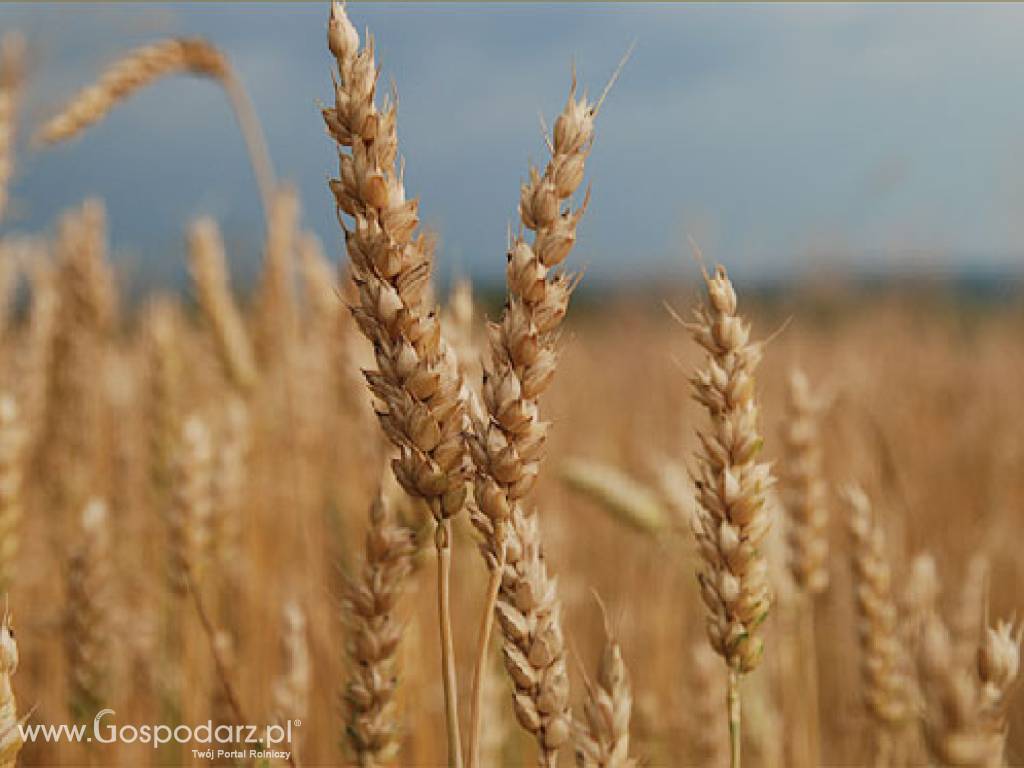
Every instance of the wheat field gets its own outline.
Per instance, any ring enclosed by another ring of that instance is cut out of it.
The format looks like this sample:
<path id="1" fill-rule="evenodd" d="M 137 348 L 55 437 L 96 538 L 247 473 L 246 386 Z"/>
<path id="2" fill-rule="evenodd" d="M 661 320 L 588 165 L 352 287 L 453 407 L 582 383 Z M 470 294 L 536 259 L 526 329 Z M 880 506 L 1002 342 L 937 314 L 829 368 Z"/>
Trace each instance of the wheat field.
<path id="1" fill-rule="evenodd" d="M 507 269 L 504 286 L 442 285 L 433 274 L 446 255 L 419 220 L 414 157 L 402 154 L 396 95 L 383 86 L 372 33 L 360 30 L 358 8 L 330 5 L 319 116 L 337 153 L 323 157 L 339 227 L 328 245 L 312 234 L 295 187 L 276 179 L 257 116 L 230 62 L 210 41 L 166 39 L 126 54 L 49 119 L 34 126 L 18 108 L 32 82 L 25 39 L 7 33 L 0 62 L 0 218 L 18 165 L 19 130 L 38 151 L 102 126 L 133 93 L 176 75 L 214 80 L 236 113 L 265 209 L 261 272 L 252 292 L 231 285 L 231 254 L 212 216 L 182 225 L 190 290 L 130 298 L 112 261 L 104 202 L 88 198 L 33 236 L 0 228 L 0 570 L 7 605 L 0 640 L 0 765 L 585 766 L 995 766 L 1024 764 L 1024 711 L 1016 704 L 1022 630 L 1016 616 L 1024 575 L 1017 549 L 1024 506 L 1024 310 L 1020 301 L 972 302 L 942 284 L 906 279 L 878 289 L 849 281 L 794 280 L 769 292 L 728 275 L 729 254 L 700 254 L 679 265 L 679 283 L 622 290 L 588 289 L 574 245 L 602 180 L 586 164 L 601 148 L 601 116 L 614 108 L 619 68 L 604 82 L 573 71 L 565 103 L 549 105 L 540 164 L 523 166 L 523 186 L 507 191 L 519 217 L 494 253 Z M 33 726 L 85 724 L 92 739 L 44 738 Z"/>

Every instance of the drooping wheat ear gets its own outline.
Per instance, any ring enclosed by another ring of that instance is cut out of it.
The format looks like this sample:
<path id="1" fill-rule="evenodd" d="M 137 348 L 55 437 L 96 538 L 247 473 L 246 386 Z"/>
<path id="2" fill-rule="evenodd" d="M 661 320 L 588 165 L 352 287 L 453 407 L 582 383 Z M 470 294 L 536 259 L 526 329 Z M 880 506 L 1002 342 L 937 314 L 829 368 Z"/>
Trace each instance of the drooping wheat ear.
<path id="1" fill-rule="evenodd" d="M 25 40 L 18 34 L 5 34 L 0 44 L 0 221 L 2 221 L 7 207 L 9 186 L 13 175 L 18 112 L 24 78 Z"/>
<path id="2" fill-rule="evenodd" d="M 308 644 L 306 617 L 302 608 L 295 600 L 289 600 L 284 605 L 282 612 L 282 648 L 284 664 L 283 673 L 276 679 L 273 691 L 274 705 L 278 721 L 283 723 L 288 720 L 303 720 L 308 716 L 312 677 L 312 665 Z"/>
<path id="3" fill-rule="evenodd" d="M 294 280 L 299 217 L 299 200 L 296 190 L 292 186 L 282 185 L 275 192 L 267 227 L 264 258 L 256 296 L 257 350 L 261 364 L 267 368 L 282 364 L 294 344 L 298 328 L 298 320 Z"/>
<path id="4" fill-rule="evenodd" d="M 926 621 L 918 658 L 927 709 L 925 716 L 925 732 L 929 746 L 937 759 L 945 764 L 991 768 L 1003 765 L 1007 729 L 1007 713 L 1009 697 L 1018 680 L 1020 661 L 1021 628 L 1014 628 L 1014 622 L 998 621 L 995 627 L 987 627 L 977 653 L 976 665 L 960 665 L 948 628 L 934 612 Z"/>
<path id="5" fill-rule="evenodd" d="M 249 391 L 256 381 L 256 369 L 252 344 L 232 294 L 223 243 L 216 221 L 205 216 L 194 222 L 189 231 L 189 265 L 197 299 L 205 320 L 212 331 L 218 357 L 225 375 L 232 385 L 243 392 Z"/>
<path id="6" fill-rule="evenodd" d="M 221 572 L 229 576 L 229 581 L 239 574 L 241 566 L 244 505 L 249 482 L 250 454 L 252 447 L 252 427 L 249 408 L 239 396 L 230 396 L 225 402 L 217 436 L 212 488 L 211 549 Z"/>
<path id="7" fill-rule="evenodd" d="M 756 631 L 769 612 L 771 600 L 766 561 L 760 549 L 772 522 L 765 499 L 774 482 L 769 465 L 757 460 L 763 441 L 759 432 L 754 373 L 763 353 L 763 343 L 750 342 L 750 325 L 737 314 L 737 296 L 724 268 L 719 266 L 713 275 L 704 274 L 709 302 L 695 311 L 695 320 L 687 325 L 695 340 L 708 352 L 707 367 L 695 372 L 691 380 L 695 400 L 709 411 L 711 427 L 698 433 L 703 449 L 697 456 L 697 507 L 692 526 L 706 567 L 699 577 L 703 597 L 709 612 L 707 630 L 712 648 L 724 658 L 731 671 L 747 672 L 757 667 L 763 652 L 763 642 Z"/>
<path id="8" fill-rule="evenodd" d="M 589 193 L 575 211 L 569 203 L 583 180 L 586 160 L 593 142 L 595 118 L 600 104 L 591 103 L 585 95 L 577 100 L 574 76 L 567 102 L 546 139 L 551 156 L 543 174 L 531 166 L 528 182 L 521 187 L 519 209 L 522 227 L 533 232 L 532 243 L 520 233 L 509 249 L 506 276 L 508 294 L 502 320 L 488 325 L 488 352 L 483 363 L 483 410 L 474 408 L 469 446 L 476 468 L 474 486 L 476 505 L 470 517 L 483 538 L 481 549 L 492 575 L 490 595 L 500 594 L 501 607 L 498 614 L 506 641 L 505 656 L 514 650 L 529 662 L 536 632 L 509 634 L 508 619 L 536 628 L 559 620 L 557 595 L 543 565 L 539 529 L 521 504 L 537 480 L 548 424 L 540 419 L 539 398 L 552 381 L 556 366 L 556 337 L 578 278 L 559 269 L 575 244 L 576 228 L 586 208 Z M 516 709 L 521 725 L 537 737 L 542 765 L 556 761 L 558 748 L 568 739 L 568 707 L 563 648 L 560 628 L 553 627 L 546 642 L 546 663 L 533 665 L 530 684 L 516 678 Z M 516 598 L 525 577 L 542 590 L 543 600 Z M 485 652 L 489 625 L 485 616 L 477 656 Z M 472 715 L 470 749 L 477 742 L 478 716 Z M 512 541 L 517 531 L 528 532 L 532 541 Z M 478 657 L 475 678 L 479 681 L 482 662 Z M 550 612 L 538 623 L 541 607 Z"/>
<path id="9" fill-rule="evenodd" d="M 449 763 L 458 767 L 462 764 L 450 609 L 451 518 L 465 506 L 467 476 L 464 438 L 465 402 L 456 354 L 443 337 L 437 313 L 426 304 L 432 268 L 432 245 L 418 228 L 418 201 L 406 200 L 402 172 L 397 169 L 396 101 L 387 102 L 378 110 L 375 99 L 377 77 L 372 36 L 360 51 L 359 36 L 340 2 L 333 2 L 328 29 L 328 45 L 336 61 L 335 104 L 322 112 L 329 133 L 338 145 L 339 177 L 330 181 L 346 243 L 352 279 L 358 291 L 358 304 L 351 309 L 359 329 L 373 343 L 377 368 L 365 373 L 370 389 L 378 402 L 377 411 L 383 431 L 400 452 L 392 464 L 396 477 L 408 494 L 425 500 L 436 521 L 435 543 L 438 555 L 438 600 Z"/>
<path id="10" fill-rule="evenodd" d="M 22 483 L 24 467 L 24 451 L 26 434 L 21 415 L 15 401 L 10 395 L 0 393 L 0 593 L 8 594 L 16 574 L 15 563 L 19 549 L 22 511 Z"/>
<path id="11" fill-rule="evenodd" d="M 111 549 L 107 506 L 103 500 L 91 499 L 81 513 L 79 537 L 69 563 L 67 585 L 67 608 L 65 636 L 68 671 L 68 709 L 76 720 L 87 721 L 99 710 L 107 693 L 108 674 L 111 655 L 108 623 L 110 608 L 110 582 L 109 565 Z"/>
<path id="12" fill-rule="evenodd" d="M 164 501 L 173 481 L 173 475 L 181 424 L 181 381 L 183 362 L 181 358 L 178 309 L 176 304 L 168 300 L 156 300 L 149 306 L 146 317 L 148 372 L 148 391 L 147 412 L 149 444 L 150 480 L 152 489 L 160 502 Z"/>
<path id="13" fill-rule="evenodd" d="M 19 726 L 22 722 L 18 714 L 16 700 L 11 683 L 11 678 L 17 669 L 19 658 L 18 648 L 14 636 L 11 616 L 5 613 L 0 629 L 0 768 L 16 768 L 18 754 L 23 744 Z"/>
<path id="14" fill-rule="evenodd" d="M 570 488 L 585 497 L 594 501 L 616 521 L 640 532 L 656 538 L 668 531 L 672 524 L 670 516 L 663 506 L 658 494 L 617 467 L 590 459 L 571 457 L 561 463 L 559 468 L 561 477 Z"/>
<path id="15" fill-rule="evenodd" d="M 721 703 L 721 692 L 727 683 L 725 671 L 716 653 L 703 641 L 692 646 L 690 673 L 690 704 L 693 713 L 689 718 L 689 740 L 693 749 L 694 764 L 708 768 L 724 768 L 729 765 L 728 719 Z"/>
<path id="16" fill-rule="evenodd" d="M 797 585 L 810 595 L 818 595 L 827 588 L 829 579 L 828 569 L 829 549 L 827 534 L 828 523 L 827 486 L 823 478 L 819 421 L 826 404 L 823 399 L 813 394 L 807 376 L 799 369 L 790 373 L 787 396 L 787 415 L 783 435 L 783 442 L 786 449 L 783 476 L 784 503 L 789 515 L 789 566 Z"/>
<path id="17" fill-rule="evenodd" d="M 633 699 L 627 668 L 623 660 L 620 647 L 605 619 L 605 643 L 595 681 L 587 680 L 587 697 L 584 703 L 584 720 L 575 724 L 575 748 L 576 764 L 582 768 L 635 768 L 637 761 L 630 756 L 629 733 Z"/>
<path id="18" fill-rule="evenodd" d="M 200 583 L 200 576 L 208 554 L 210 520 L 212 512 L 212 472 L 213 462 L 211 437 L 205 421 L 194 415 L 187 418 L 182 426 L 174 472 L 174 500 L 168 516 L 170 587 L 175 594 L 184 597 L 190 588 Z"/>
<path id="19" fill-rule="evenodd" d="M 380 405 L 378 412 L 383 430 L 401 452 L 393 465 L 397 479 L 411 496 L 425 499 L 437 519 L 448 518 L 463 508 L 466 490 L 462 433 L 464 405 L 459 396 L 461 385 L 455 353 L 443 337 L 435 311 L 423 302 L 432 271 L 431 244 L 423 233 L 416 235 L 418 201 L 405 199 L 403 175 L 397 169 L 396 103 L 387 100 L 380 110 L 374 102 L 377 76 L 372 36 L 360 51 L 359 38 L 340 1 L 332 4 L 328 42 L 337 63 L 334 106 L 323 110 L 325 124 L 338 146 L 340 174 L 331 184 L 360 301 L 351 309 L 363 334 L 374 344 L 377 368 L 365 376 Z"/>
<path id="20" fill-rule="evenodd" d="M 273 171 L 262 130 L 247 93 L 223 53 L 204 40 L 188 38 L 172 38 L 135 49 L 109 67 L 95 83 L 83 89 L 55 116 L 40 128 L 35 138 L 38 143 L 55 144 L 72 138 L 106 117 L 116 105 L 128 99 L 136 92 L 168 76 L 188 74 L 211 79 L 223 88 L 243 135 L 265 208 L 269 213 L 271 197 L 275 186 Z"/>
<path id="21" fill-rule="evenodd" d="M 391 764 L 395 760 L 400 744 L 395 702 L 397 679 L 395 665 L 396 651 L 402 635 L 402 627 L 396 616 L 396 605 L 405 588 L 415 546 L 410 531 L 395 524 L 382 496 L 377 497 L 370 509 L 370 525 L 365 542 L 365 564 L 360 574 L 347 585 L 344 614 L 348 630 L 346 648 L 349 664 L 349 677 L 344 695 L 347 705 L 346 738 L 357 763 L 367 768 Z"/>
<path id="22" fill-rule="evenodd" d="M 849 486 L 842 491 L 848 510 L 848 527 L 852 542 L 851 553 L 865 706 L 877 729 L 876 759 L 883 765 L 893 762 L 893 751 L 913 715 L 913 692 L 909 658 L 900 631 L 889 563 L 887 557 L 884 531 L 873 518 L 870 501 L 862 489 L 856 486 Z"/>

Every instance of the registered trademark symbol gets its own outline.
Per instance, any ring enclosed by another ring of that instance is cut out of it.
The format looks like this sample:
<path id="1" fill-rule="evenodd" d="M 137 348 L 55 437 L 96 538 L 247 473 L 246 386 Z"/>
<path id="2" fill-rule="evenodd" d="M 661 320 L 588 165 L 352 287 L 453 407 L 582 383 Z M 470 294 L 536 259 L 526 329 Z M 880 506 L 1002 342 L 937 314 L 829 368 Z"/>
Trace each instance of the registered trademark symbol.
<path id="1" fill-rule="evenodd" d="M 301 726 L 303 724 L 302 723 L 301 719 L 297 719 L 293 720 L 293 725 L 297 727 Z"/>

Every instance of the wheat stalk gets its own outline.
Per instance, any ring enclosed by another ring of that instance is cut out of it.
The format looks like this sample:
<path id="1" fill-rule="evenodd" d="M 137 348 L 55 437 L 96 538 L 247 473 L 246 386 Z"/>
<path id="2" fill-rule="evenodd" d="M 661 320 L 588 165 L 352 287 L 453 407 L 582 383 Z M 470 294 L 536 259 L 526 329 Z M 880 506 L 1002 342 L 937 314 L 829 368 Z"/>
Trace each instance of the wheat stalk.
<path id="1" fill-rule="evenodd" d="M 207 560 L 213 500 L 213 459 L 211 435 L 204 421 L 197 416 L 193 415 L 186 418 L 181 428 L 174 468 L 173 501 L 168 517 L 170 584 L 172 591 L 181 598 L 187 595 L 190 585 L 200 582 L 200 574 Z"/>
<path id="2" fill-rule="evenodd" d="M 275 184 L 273 171 L 262 130 L 247 93 L 223 53 L 204 40 L 191 38 L 172 38 L 135 49 L 110 66 L 94 84 L 86 87 L 73 97 L 60 112 L 43 125 L 34 138 L 38 143 L 53 144 L 69 140 L 103 119 L 119 104 L 137 92 L 166 77 L 179 74 L 189 74 L 214 80 L 223 88 L 241 129 L 265 209 L 269 214 Z"/>
<path id="3" fill-rule="evenodd" d="M 997 622 L 996 627 L 986 627 L 978 652 L 975 668 L 960 663 L 949 630 L 936 613 L 926 619 L 918 658 L 927 709 L 925 728 L 928 743 L 937 759 L 946 764 L 992 768 L 1002 765 L 1007 733 L 1007 712 L 1009 696 L 1018 679 L 1020 662 L 1021 628 L 1014 628 L 1014 622 Z"/>
<path id="4" fill-rule="evenodd" d="M 890 567 L 886 556 L 884 531 L 873 518 L 870 501 L 862 489 L 850 485 L 842 491 L 848 508 L 848 526 L 852 544 L 851 551 L 858 625 L 858 635 L 862 655 L 861 664 L 865 706 L 877 729 L 876 760 L 881 766 L 894 763 L 893 750 L 902 737 L 912 714 L 912 684 L 906 647 L 900 635 Z"/>
<path id="5" fill-rule="evenodd" d="M 23 496 L 24 451 L 26 434 L 21 414 L 15 401 L 10 395 L 0 393 L 0 592 L 5 593 L 9 592 L 17 571 L 16 560 L 19 551 Z"/>
<path id="6" fill-rule="evenodd" d="M 204 317 L 212 331 L 219 360 L 228 380 L 242 392 L 248 392 L 255 384 L 257 373 L 252 345 L 240 313 L 232 295 L 223 243 L 216 223 L 212 218 L 204 217 L 194 222 L 189 231 L 189 266 L 198 302 Z"/>
<path id="7" fill-rule="evenodd" d="M 713 275 L 703 272 L 709 301 L 694 311 L 694 321 L 685 325 L 707 354 L 706 368 L 696 371 L 691 378 L 694 399 L 708 410 L 712 427 L 698 432 L 702 447 L 696 472 L 697 503 L 692 526 L 706 568 L 699 575 L 702 596 L 708 610 L 707 631 L 712 648 L 723 657 L 729 669 L 727 704 L 730 714 L 732 766 L 740 765 L 740 717 L 739 676 L 754 669 L 760 661 L 764 646 L 757 630 L 768 614 L 772 599 L 765 557 L 760 549 L 773 521 L 765 498 L 774 481 L 769 466 L 757 460 L 763 441 L 759 432 L 754 373 L 763 353 L 763 344 L 750 341 L 750 325 L 737 314 L 737 296 L 724 268 L 719 265 Z"/>
<path id="8" fill-rule="evenodd" d="M 605 644 L 594 681 L 587 680 L 587 697 L 584 703 L 584 720 L 575 724 L 575 746 L 576 764 L 581 768 L 635 768 L 639 763 L 630 756 L 629 732 L 633 701 L 632 693 L 627 669 L 622 657 L 621 647 L 613 635 L 605 617 Z"/>
<path id="9" fill-rule="evenodd" d="M 14 169 L 15 146 L 17 134 L 17 120 L 24 78 L 25 41 L 19 34 L 6 34 L 0 42 L 0 221 L 4 219 L 9 196 L 9 189 Z"/>
<path id="10" fill-rule="evenodd" d="M 19 654 L 10 615 L 5 613 L 0 629 L 0 768 L 16 768 L 18 755 L 23 744 L 20 727 L 23 721 L 19 719 L 16 700 L 10 679 L 17 670 L 19 659 Z"/>
<path id="11" fill-rule="evenodd" d="M 275 682 L 273 689 L 274 708 L 279 723 L 306 720 L 308 715 L 313 673 L 308 643 L 306 615 L 301 606 L 294 600 L 287 600 L 282 609 L 282 646 L 284 669 Z M 292 749 L 297 752 L 298 745 L 293 741 Z"/>
<path id="12" fill-rule="evenodd" d="M 585 210 L 589 193 L 577 209 L 564 208 L 583 181 L 586 160 L 593 142 L 594 122 L 600 103 L 591 103 L 585 95 L 577 100 L 574 76 L 568 99 L 547 142 L 551 157 L 543 173 L 531 166 L 528 182 L 521 186 L 519 209 L 521 226 L 533 233 L 532 242 L 520 233 L 509 247 L 506 275 L 507 297 L 502 319 L 488 325 L 488 353 L 483 364 L 483 409 L 474 408 L 469 448 L 477 469 L 473 489 L 477 507 L 470 516 L 484 540 L 481 549 L 492 575 L 478 644 L 470 734 L 471 767 L 477 764 L 475 748 L 479 738 L 479 682 L 490 630 L 491 610 L 497 599 L 508 665 L 530 662 L 529 678 L 513 676 L 516 687 L 516 711 L 521 725 L 537 737 L 541 764 L 551 764 L 568 736 L 568 694 L 557 594 L 543 564 L 539 528 L 522 505 L 538 476 L 548 425 L 539 418 L 539 399 L 555 375 L 557 333 L 578 278 L 558 269 L 575 244 L 577 226 Z M 536 629 L 550 625 L 543 654 L 529 655 L 538 637 L 535 631 L 509 633 L 509 620 Z M 545 597 L 515 598 L 525 581 Z M 534 537 L 531 541 L 514 541 L 519 532 Z"/>
<path id="13" fill-rule="evenodd" d="M 391 100 L 378 109 L 375 98 L 377 77 L 372 36 L 361 50 L 359 36 L 340 2 L 332 3 L 327 42 L 336 62 L 335 105 L 322 111 L 326 125 L 339 150 L 339 177 L 330 181 L 359 299 L 352 311 L 360 330 L 374 345 L 377 368 L 365 374 L 371 390 L 379 402 L 378 413 L 383 431 L 400 452 L 392 465 L 397 478 L 408 494 L 426 501 L 437 523 L 435 542 L 438 554 L 438 590 L 446 721 L 450 764 L 462 765 L 450 614 L 451 517 L 463 509 L 466 493 L 465 449 L 463 440 L 464 410 L 461 379 L 455 353 L 443 338 L 439 319 L 426 303 L 432 267 L 431 245 L 422 233 L 416 235 L 418 201 L 406 200 L 402 173 L 397 170 L 396 104 Z"/>
<path id="14" fill-rule="evenodd" d="M 827 487 L 823 478 L 819 426 L 820 415 L 827 403 L 812 393 L 809 381 L 803 371 L 795 370 L 790 373 L 787 394 L 787 414 L 783 435 L 783 442 L 786 449 L 783 477 L 783 486 L 785 506 L 789 514 L 790 569 L 798 586 L 810 595 L 820 595 L 828 586 L 828 558 L 829 550 L 827 537 L 828 513 L 826 504 Z"/>
<path id="15" fill-rule="evenodd" d="M 346 591 L 345 617 L 349 632 L 346 649 L 350 664 L 350 676 L 344 696 L 348 706 L 346 730 L 347 740 L 359 765 L 368 768 L 393 763 L 399 749 L 398 728 L 394 699 L 396 686 L 395 657 L 403 630 L 395 615 L 396 604 L 405 587 L 411 568 L 411 558 L 415 548 L 410 531 L 394 524 L 383 496 L 379 495 L 370 509 L 370 526 L 365 539 L 365 564 L 358 578 L 351 580 Z"/>
<path id="16" fill-rule="evenodd" d="M 87 503 L 81 513 L 80 536 L 69 563 L 67 581 L 67 610 L 65 635 L 69 682 L 69 709 L 77 721 L 87 721 L 98 711 L 108 693 L 111 652 L 109 635 L 110 587 L 109 561 L 111 554 L 108 513 L 105 501 L 94 499 Z"/>

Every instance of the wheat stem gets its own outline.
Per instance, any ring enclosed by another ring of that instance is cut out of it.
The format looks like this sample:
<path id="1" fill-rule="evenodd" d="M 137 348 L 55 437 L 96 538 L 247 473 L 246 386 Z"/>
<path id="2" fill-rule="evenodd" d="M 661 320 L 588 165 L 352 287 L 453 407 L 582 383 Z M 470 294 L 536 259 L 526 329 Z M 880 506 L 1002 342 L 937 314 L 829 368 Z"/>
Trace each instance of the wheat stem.
<path id="1" fill-rule="evenodd" d="M 463 762 L 458 717 L 457 684 L 452 633 L 450 602 L 451 542 L 451 522 L 449 518 L 439 518 L 435 534 L 435 542 L 438 560 L 437 570 L 439 623 L 442 658 L 442 670 L 448 750 L 448 765 L 452 768 L 461 768 Z"/>
<path id="2" fill-rule="evenodd" d="M 487 661 L 488 648 L 493 627 L 494 609 L 500 591 L 502 579 L 506 563 L 506 549 L 503 542 L 499 547 L 497 568 L 491 569 L 478 638 L 472 685 L 468 756 L 469 768 L 478 768 L 480 764 L 480 738 L 482 723 L 482 710 L 483 684 Z"/>
<path id="3" fill-rule="evenodd" d="M 730 768 L 741 768 L 741 721 L 740 674 L 738 669 L 730 667 L 728 677 L 727 700 L 727 707 L 729 722 L 730 748 Z"/>

